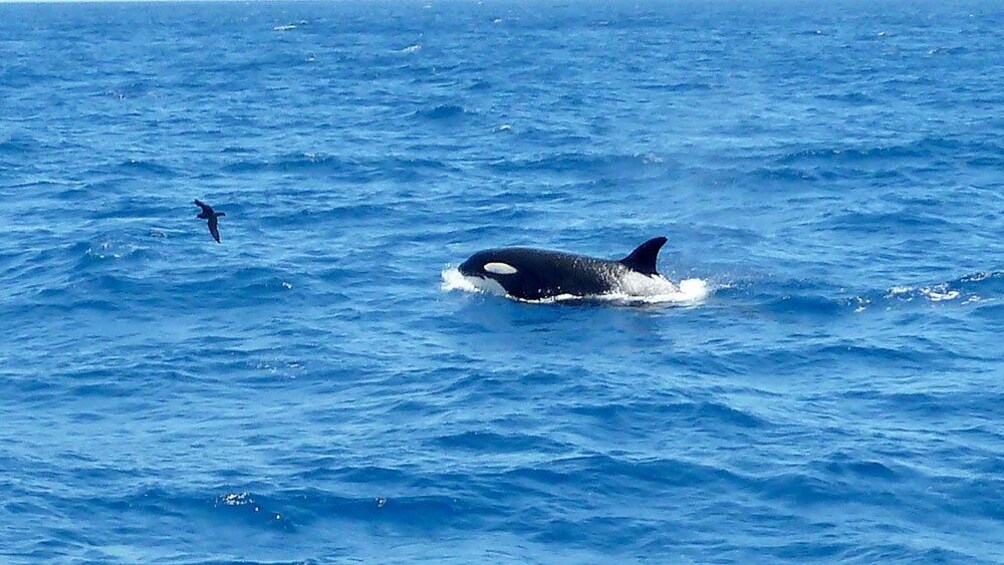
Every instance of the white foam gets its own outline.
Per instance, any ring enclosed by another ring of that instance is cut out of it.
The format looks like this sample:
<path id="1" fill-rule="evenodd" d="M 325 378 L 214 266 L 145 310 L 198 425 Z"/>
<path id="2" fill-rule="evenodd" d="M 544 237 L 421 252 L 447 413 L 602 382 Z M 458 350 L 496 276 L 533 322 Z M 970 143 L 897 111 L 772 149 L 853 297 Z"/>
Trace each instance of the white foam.
<path id="1" fill-rule="evenodd" d="M 619 283 L 619 291 L 599 298 L 609 299 L 620 302 L 656 304 L 668 303 L 681 304 L 696 304 L 706 299 L 711 292 L 709 286 L 705 280 L 695 278 L 682 280 L 675 284 L 661 275 L 654 275 L 650 276 L 632 272 L 622 277 Z"/>
<path id="2" fill-rule="evenodd" d="M 942 288 L 924 288 L 920 290 L 923 295 L 933 302 L 937 302 L 949 300 L 953 300 L 959 297 L 961 293 L 958 290 Z"/>
<path id="3" fill-rule="evenodd" d="M 272 31 L 288 31 L 292 30 L 297 29 L 298 26 L 294 24 L 286 24 L 288 25 L 283 25 L 275 26 Z"/>
<path id="4" fill-rule="evenodd" d="M 420 44 L 415 44 L 410 46 L 409 46 L 400 50 L 400 53 L 410 54 L 415 53 L 421 50 L 422 48 Z"/>
<path id="5" fill-rule="evenodd" d="M 539 303 L 549 303 L 586 300 L 596 300 L 627 304 L 660 304 L 693 305 L 703 301 L 711 294 L 711 289 L 705 280 L 695 278 L 682 280 L 676 284 L 660 275 L 649 276 L 638 273 L 630 273 L 619 281 L 618 289 L 614 292 L 602 295 L 584 296 L 564 294 L 537 300 L 524 300 L 509 296 L 497 281 L 476 277 L 467 277 L 461 274 L 458 269 L 450 267 L 443 270 L 441 274 L 442 280 L 441 288 L 445 291 L 459 291 L 475 293 L 486 293 L 509 297 L 522 302 Z"/>
<path id="6" fill-rule="evenodd" d="M 497 282 L 475 277 L 467 277 L 461 274 L 457 268 L 448 268 L 443 270 L 441 274 L 442 280 L 441 288 L 445 291 L 459 291 L 475 293 L 490 293 L 502 296 L 506 295 L 505 290 Z"/>
<path id="7" fill-rule="evenodd" d="M 910 293 L 913 289 L 913 287 L 905 286 L 894 286 L 890 288 L 886 296 L 887 298 L 894 297 Z"/>
<path id="8" fill-rule="evenodd" d="M 954 300 L 961 296 L 961 291 L 949 288 L 947 284 L 941 284 L 939 285 L 925 287 L 895 286 L 889 289 L 885 298 L 895 298 L 907 301 L 911 301 L 916 297 L 924 298 L 932 302 L 938 302 Z"/>

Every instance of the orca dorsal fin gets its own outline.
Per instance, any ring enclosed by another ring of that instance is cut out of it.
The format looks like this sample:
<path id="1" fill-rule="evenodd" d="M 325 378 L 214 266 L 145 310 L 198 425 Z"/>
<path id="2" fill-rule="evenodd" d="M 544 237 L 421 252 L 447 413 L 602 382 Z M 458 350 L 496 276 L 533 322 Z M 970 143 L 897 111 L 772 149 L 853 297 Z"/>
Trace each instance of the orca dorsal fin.
<path id="1" fill-rule="evenodd" d="M 626 257 L 619 262 L 629 269 L 648 275 L 652 275 L 657 274 L 656 266 L 658 255 L 660 250 L 667 241 L 666 237 L 656 237 L 642 244 Z"/>

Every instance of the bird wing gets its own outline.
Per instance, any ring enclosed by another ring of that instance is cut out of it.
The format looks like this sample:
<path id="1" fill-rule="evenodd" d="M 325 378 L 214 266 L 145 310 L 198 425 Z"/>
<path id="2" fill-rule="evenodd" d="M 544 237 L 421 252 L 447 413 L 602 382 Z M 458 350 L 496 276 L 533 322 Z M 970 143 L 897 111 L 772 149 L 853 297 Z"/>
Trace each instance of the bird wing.
<path id="1" fill-rule="evenodd" d="M 219 233 L 218 228 L 218 221 L 215 216 L 211 216 L 208 220 L 208 224 L 209 230 L 214 239 L 219 243 L 221 242 Z"/>
<path id="2" fill-rule="evenodd" d="M 212 214 L 214 212 L 213 211 L 212 207 L 204 203 L 197 199 L 196 200 L 195 198 L 194 203 L 201 208 L 204 213 Z"/>

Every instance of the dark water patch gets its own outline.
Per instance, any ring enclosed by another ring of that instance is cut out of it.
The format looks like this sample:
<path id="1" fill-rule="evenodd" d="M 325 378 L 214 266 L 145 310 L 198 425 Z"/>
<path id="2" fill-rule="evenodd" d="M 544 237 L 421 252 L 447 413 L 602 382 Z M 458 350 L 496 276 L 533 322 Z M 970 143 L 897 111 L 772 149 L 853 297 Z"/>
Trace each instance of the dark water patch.
<path id="1" fill-rule="evenodd" d="M 91 398 L 100 399 L 129 397 L 138 392 L 136 388 L 113 382 L 106 381 L 107 377 L 104 371 L 97 372 L 101 374 L 91 371 L 76 375 L 71 378 L 80 379 L 96 378 L 103 382 L 85 382 L 71 387 L 69 391 L 74 398 Z"/>
<path id="2" fill-rule="evenodd" d="M 1004 486 L 1004 478 L 992 475 L 982 475 L 975 477 L 967 478 L 950 488 L 948 494 L 956 505 L 955 512 L 963 516 L 988 519 L 997 522 L 1004 521 L 1004 507 L 999 502 L 997 495 Z"/>
<path id="3" fill-rule="evenodd" d="M 259 149 L 253 147 L 243 146 L 227 146 L 220 151 L 225 154 L 236 154 L 240 155 L 245 154 L 254 154 L 258 153 Z"/>
<path id="4" fill-rule="evenodd" d="M 840 480 L 828 480 L 814 474 L 790 472 L 759 479 L 757 483 L 760 494 L 768 499 L 776 499 L 788 501 L 798 506 L 823 506 L 851 502 L 857 499 L 856 494 L 847 482 Z"/>
<path id="5" fill-rule="evenodd" d="M 467 90 L 472 91 L 479 92 L 483 92 L 492 90 L 495 87 L 491 81 L 484 79 L 475 79 L 467 86 Z"/>
<path id="6" fill-rule="evenodd" d="M 636 402 L 627 404 L 599 406 L 570 407 L 570 412 L 595 418 L 600 424 L 623 430 L 634 429 L 650 430 L 654 422 L 673 427 L 684 425 L 706 428 L 713 428 L 722 424 L 751 429 L 755 429 L 769 426 L 769 422 L 758 416 L 718 402 L 691 402 L 657 403 Z"/>
<path id="7" fill-rule="evenodd" d="M 939 155 L 947 156 L 956 154 L 961 150 L 965 149 L 958 140 L 950 138 L 929 137 L 910 142 L 877 146 L 842 147 L 838 148 L 829 147 L 801 149 L 776 158 L 774 162 L 779 165 L 800 165 L 813 164 L 817 165 L 832 164 L 846 165 L 856 163 L 876 162 L 887 163 L 905 159 L 913 160 L 930 158 Z"/>
<path id="8" fill-rule="evenodd" d="M 254 174 L 266 172 L 275 173 L 327 176 L 353 182 L 366 182 L 384 179 L 404 181 L 418 179 L 448 170 L 452 167 L 437 159 L 402 157 L 391 155 L 384 157 L 343 157 L 325 154 L 307 153 L 290 154 L 267 160 L 243 160 L 230 163 L 222 167 L 222 173 Z"/>
<path id="9" fill-rule="evenodd" d="M 931 361 L 942 358 L 939 351 L 931 351 L 914 347 L 894 347 L 878 345 L 851 343 L 832 344 L 818 348 L 818 354 L 824 357 L 834 359 L 854 359 L 859 361 L 874 362 L 875 366 L 900 364 L 901 367 L 921 368 L 929 365 Z"/>
<path id="10" fill-rule="evenodd" d="M 879 461 L 853 457 L 845 453 L 835 453 L 826 460 L 815 462 L 810 466 L 828 475 L 871 482 L 877 480 L 894 482 L 908 478 L 909 474 L 899 466 L 891 462 L 884 463 Z"/>
<path id="11" fill-rule="evenodd" d="M 709 82 L 695 81 L 681 81 L 672 83 L 658 83 L 644 84 L 639 88 L 660 92 L 666 92 L 683 93 L 694 92 L 699 93 L 714 90 L 722 85 Z"/>
<path id="12" fill-rule="evenodd" d="M 837 296 L 829 296 L 801 293 L 797 294 L 786 294 L 763 299 L 762 306 L 768 313 L 781 316 L 812 317 L 829 318 L 844 315 L 852 312 L 857 305 L 851 301 Z"/>
<path id="13" fill-rule="evenodd" d="M 39 140 L 31 136 L 18 133 L 10 135 L 0 141 L 0 155 L 23 155 L 40 148 L 40 144 Z"/>
<path id="14" fill-rule="evenodd" d="M 51 179 L 38 179 L 34 180 L 25 180 L 21 182 L 15 182 L 11 184 L 2 186 L 2 188 L 21 189 L 31 192 L 38 192 L 47 191 L 50 193 L 57 190 L 61 187 L 76 185 L 77 183 L 66 181 Z"/>
<path id="15" fill-rule="evenodd" d="M 665 166 L 663 159 L 659 156 L 651 153 L 626 155 L 585 153 L 560 153 L 530 158 L 496 160 L 489 165 L 499 173 L 528 173 L 535 172 L 546 173 L 579 174 L 585 176 L 601 174 L 615 176 L 634 176 L 639 174 L 652 175 L 658 174 L 664 170 Z"/>
<path id="16" fill-rule="evenodd" d="M 405 471 L 401 469 L 389 467 L 367 466 L 361 467 L 349 467 L 339 470 L 342 480 L 350 482 L 357 482 L 363 484 L 369 483 L 392 484 L 399 484 L 408 480 L 409 474 Z"/>
<path id="17" fill-rule="evenodd" d="M 931 387 L 932 391 L 917 391 L 917 387 L 888 390 L 860 389 L 848 390 L 843 395 L 850 398 L 870 401 L 885 414 L 894 414 L 918 423 L 918 425 L 928 426 L 933 422 L 940 422 L 942 426 L 947 420 L 953 419 L 959 414 L 965 414 L 974 421 L 994 418 L 994 402 L 999 400 L 998 396 L 975 395 L 971 393 L 953 390 L 950 383 L 933 382 Z"/>
<path id="18" fill-rule="evenodd" d="M 769 181 L 800 182 L 814 182 L 821 179 L 820 172 L 814 169 L 810 170 L 793 167 L 760 167 L 752 171 L 753 178 Z"/>
<path id="19" fill-rule="evenodd" d="M 251 173 L 268 171 L 285 172 L 315 172 L 338 173 L 349 171 L 354 167 L 355 163 L 345 158 L 329 155 L 310 153 L 300 153 L 281 156 L 273 160 L 243 160 L 226 165 L 222 168 L 222 172 L 235 173 Z"/>
<path id="20" fill-rule="evenodd" d="M 533 436 L 522 434 L 502 434 L 484 431 L 468 431 L 461 433 L 438 437 L 437 442 L 447 449 L 456 449 L 484 453 L 517 452 L 552 451 L 559 445 L 548 439 L 538 436 Z"/>
<path id="21" fill-rule="evenodd" d="M 174 178 L 179 174 L 169 167 L 152 161 L 137 159 L 129 159 L 119 164 L 116 172 L 121 172 L 132 175 L 138 174 L 142 176 L 148 176 L 154 178 Z"/>
<path id="22" fill-rule="evenodd" d="M 461 496 L 437 495 L 419 496 L 375 497 L 366 499 L 346 500 L 322 506 L 324 512 L 328 518 L 349 518 L 367 523 L 388 524 L 407 529 L 424 530 L 436 530 L 448 525 L 455 527 L 464 525 L 471 527 L 480 522 L 479 515 L 489 511 L 489 507 L 477 504 Z"/>
<path id="23" fill-rule="evenodd" d="M 468 116 L 476 115 L 476 112 L 466 109 L 462 106 L 454 104 L 440 104 L 430 109 L 417 111 L 412 116 L 419 119 L 437 122 L 447 122 L 456 121 Z"/>
<path id="24" fill-rule="evenodd" d="M 826 222 L 831 230 L 853 232 L 861 234 L 868 233 L 880 233 L 888 230 L 892 226 L 922 228 L 951 227 L 952 223 L 945 219 L 907 207 L 898 207 L 886 204 L 881 210 L 854 210 L 832 215 Z"/>
<path id="25" fill-rule="evenodd" d="M 526 468 L 516 469 L 505 473 L 506 478 L 544 485 L 562 485 L 586 480 L 595 482 L 598 486 L 629 485 L 634 489 L 644 489 L 651 485 L 674 486 L 690 488 L 701 484 L 709 493 L 728 488 L 726 485 L 745 482 L 740 476 L 726 469 L 685 460 L 657 458 L 640 460 L 598 454 L 558 459 L 545 468 Z"/>
<path id="26" fill-rule="evenodd" d="M 971 158 L 966 161 L 966 165 L 973 167 L 984 167 L 991 168 L 995 170 L 999 170 L 1004 169 L 1004 150 L 1001 154 L 986 156 L 982 156 Z"/>
<path id="27" fill-rule="evenodd" d="M 288 210 L 263 216 L 263 219 L 277 225 L 293 223 L 295 227 L 299 228 L 305 225 L 317 224 L 328 225 L 332 222 L 339 222 L 336 226 L 354 225 L 371 221 L 370 219 L 375 217 L 390 216 L 397 212 L 397 207 L 385 204 L 365 203 L 342 204 L 327 206 L 317 203 L 307 208 Z"/>

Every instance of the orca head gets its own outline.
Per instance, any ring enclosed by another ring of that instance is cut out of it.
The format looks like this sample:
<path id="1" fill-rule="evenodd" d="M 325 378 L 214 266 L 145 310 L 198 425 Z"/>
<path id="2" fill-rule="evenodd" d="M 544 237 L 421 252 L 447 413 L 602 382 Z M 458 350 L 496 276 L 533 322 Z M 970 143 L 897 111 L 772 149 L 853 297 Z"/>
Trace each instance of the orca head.
<path id="1" fill-rule="evenodd" d="M 459 272 L 484 290 L 498 291 L 497 284 L 504 293 L 514 284 L 516 278 L 519 274 L 519 269 L 512 264 L 512 259 L 504 257 L 502 251 L 486 250 L 473 255 L 458 267 Z"/>

